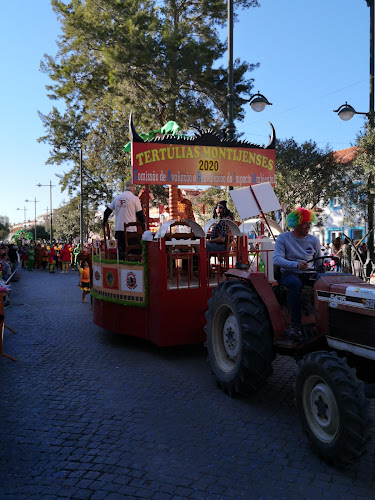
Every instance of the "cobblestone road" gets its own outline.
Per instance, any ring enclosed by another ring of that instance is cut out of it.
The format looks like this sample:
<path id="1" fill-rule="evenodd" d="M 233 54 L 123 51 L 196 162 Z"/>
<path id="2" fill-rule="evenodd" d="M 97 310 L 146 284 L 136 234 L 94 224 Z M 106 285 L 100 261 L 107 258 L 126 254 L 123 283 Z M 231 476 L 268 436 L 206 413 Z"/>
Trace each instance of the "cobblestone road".
<path id="1" fill-rule="evenodd" d="M 6 310 L 6 323 L 18 331 L 17 336 L 5 330 L 5 352 L 19 358 L 17 363 L 0 357 L 1 398 L 0 403 L 0 499 L 101 499 L 146 498 L 162 500 L 193 499 L 371 499 L 375 499 L 374 452 L 375 428 L 369 450 L 358 464 L 343 471 L 328 466 L 311 453 L 300 427 L 293 401 L 294 360 L 281 357 L 274 362 L 274 373 L 264 391 L 250 399 L 231 399 L 218 389 L 211 375 L 204 347 L 159 349 L 145 342 L 112 334 L 93 325 L 90 304 L 81 304 L 77 273 L 71 270 L 68 275 L 22 271 L 22 281 L 13 284 L 12 307 Z"/>

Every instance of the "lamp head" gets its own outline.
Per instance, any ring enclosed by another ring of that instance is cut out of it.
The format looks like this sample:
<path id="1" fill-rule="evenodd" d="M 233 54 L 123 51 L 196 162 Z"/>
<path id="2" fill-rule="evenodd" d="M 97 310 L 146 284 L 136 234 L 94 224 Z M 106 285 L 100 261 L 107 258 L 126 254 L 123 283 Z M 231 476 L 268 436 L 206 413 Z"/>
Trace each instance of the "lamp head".
<path id="1" fill-rule="evenodd" d="M 340 106 L 337 110 L 334 110 L 334 112 L 337 112 L 340 119 L 344 121 L 348 121 L 349 120 L 357 113 L 353 107 L 346 102 L 345 103 L 345 104 Z"/>
<path id="2" fill-rule="evenodd" d="M 267 99 L 264 95 L 260 94 L 258 90 L 258 93 L 251 97 L 249 103 L 254 112 L 259 112 L 263 111 L 266 107 L 268 105 L 273 105 Z"/>

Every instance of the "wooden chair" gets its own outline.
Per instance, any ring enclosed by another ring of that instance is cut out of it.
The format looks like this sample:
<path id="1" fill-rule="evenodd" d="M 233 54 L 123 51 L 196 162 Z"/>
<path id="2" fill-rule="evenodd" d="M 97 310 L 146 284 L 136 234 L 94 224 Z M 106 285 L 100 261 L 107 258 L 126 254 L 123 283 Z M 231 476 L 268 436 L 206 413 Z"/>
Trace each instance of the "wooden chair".
<path id="1" fill-rule="evenodd" d="M 238 257 L 238 252 L 239 250 L 238 245 L 238 241 L 237 237 L 233 235 L 229 228 L 228 229 L 227 245 L 228 259 L 228 269 L 229 267 L 229 262 L 231 258 L 232 260 L 232 267 L 234 267 L 233 264 L 233 259 Z M 241 221 L 233 221 L 238 227 L 241 225 Z"/>
<path id="2" fill-rule="evenodd" d="M 216 262 L 210 270 L 211 274 L 218 274 L 222 275 L 229 269 L 230 265 L 230 258 L 232 258 L 232 268 L 233 266 L 233 260 L 238 254 L 238 246 L 237 239 L 232 233 L 228 226 L 228 231 L 225 242 L 225 251 L 221 252 L 211 252 L 209 257 L 214 257 Z M 239 221 L 233 221 L 238 227 L 242 223 Z"/>
<path id="3" fill-rule="evenodd" d="M 171 278 L 173 275 L 173 260 L 175 263 L 177 269 L 177 260 L 188 261 L 188 269 L 190 268 L 190 278 L 192 278 L 194 269 L 194 260 L 192 257 L 192 247 L 188 247 L 184 246 L 183 241 L 187 239 L 191 239 L 195 237 L 189 224 L 183 221 L 178 220 L 169 226 L 169 230 L 166 235 L 166 239 L 171 241 L 173 239 L 181 241 L 181 245 L 177 245 L 173 247 L 168 247 L 171 249 L 169 253 L 169 273 Z M 180 225 L 189 229 L 189 231 L 185 232 L 173 232 L 173 228 L 178 228 Z M 178 253 L 183 253 L 187 255 L 180 255 L 174 259 L 172 256 L 173 250 L 177 250 Z M 190 260 L 190 267 L 189 265 Z"/>
<path id="4" fill-rule="evenodd" d="M 124 258 L 127 261 L 142 261 L 142 244 L 143 224 L 138 221 L 136 222 L 131 222 L 124 225 L 125 254 Z M 131 227 L 136 227 L 136 231 L 127 231 Z"/>

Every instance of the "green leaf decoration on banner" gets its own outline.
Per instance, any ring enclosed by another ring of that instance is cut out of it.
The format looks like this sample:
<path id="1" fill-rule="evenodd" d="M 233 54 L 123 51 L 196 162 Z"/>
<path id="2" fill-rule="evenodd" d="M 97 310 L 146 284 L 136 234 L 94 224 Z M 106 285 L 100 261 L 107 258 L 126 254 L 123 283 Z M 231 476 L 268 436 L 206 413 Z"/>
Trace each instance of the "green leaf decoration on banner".
<path id="1" fill-rule="evenodd" d="M 165 135 L 179 135 L 182 137 L 189 137 L 178 133 L 180 126 L 174 121 L 168 121 L 164 126 L 157 130 L 154 130 L 147 133 L 139 133 L 140 137 L 146 142 L 147 142 L 153 139 L 157 133 Z M 124 145 L 123 152 L 131 152 L 131 141 Z"/>

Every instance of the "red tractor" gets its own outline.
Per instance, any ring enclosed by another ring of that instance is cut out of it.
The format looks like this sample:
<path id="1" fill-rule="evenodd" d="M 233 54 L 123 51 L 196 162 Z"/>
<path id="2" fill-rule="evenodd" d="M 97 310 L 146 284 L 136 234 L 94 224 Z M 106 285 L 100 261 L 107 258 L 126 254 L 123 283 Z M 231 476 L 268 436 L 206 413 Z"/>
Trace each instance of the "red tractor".
<path id="1" fill-rule="evenodd" d="M 260 389 L 272 372 L 272 362 L 278 354 L 295 357 L 297 367 L 294 387 L 297 407 L 301 422 L 313 450 L 326 461 L 338 465 L 350 464 L 364 453 L 369 437 L 368 397 L 374 397 L 375 367 L 375 287 L 352 275 L 335 272 L 326 272 L 302 290 L 303 318 L 303 330 L 307 336 L 297 343 L 284 338 L 283 333 L 290 322 L 287 301 L 288 290 L 278 284 L 271 284 L 264 273 L 252 272 L 246 269 L 233 269 L 226 272 L 227 280 L 214 289 L 206 313 L 206 325 L 207 345 L 211 366 L 219 386 L 230 394 L 247 394 Z"/>

